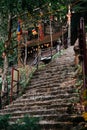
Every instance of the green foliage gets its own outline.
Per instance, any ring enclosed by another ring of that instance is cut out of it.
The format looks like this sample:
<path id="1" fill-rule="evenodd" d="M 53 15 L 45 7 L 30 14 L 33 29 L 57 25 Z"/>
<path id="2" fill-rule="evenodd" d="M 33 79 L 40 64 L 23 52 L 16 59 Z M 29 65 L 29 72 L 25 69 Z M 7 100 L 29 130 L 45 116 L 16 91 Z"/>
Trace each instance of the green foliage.
<path id="1" fill-rule="evenodd" d="M 9 115 L 3 115 L 5 116 L 0 116 L 0 130 L 7 130 L 7 128 L 9 125 L 8 121 L 9 119 Z"/>
<path id="2" fill-rule="evenodd" d="M 8 126 L 8 129 L 11 130 L 18 130 L 19 129 L 20 130 L 19 126 L 16 122 L 15 124 L 12 124 Z"/>
<path id="3" fill-rule="evenodd" d="M 54 55 L 53 55 L 52 59 L 55 59 L 63 55 L 64 51 L 65 50 L 61 50 L 61 51 L 57 53 Z"/>
<path id="4" fill-rule="evenodd" d="M 73 0 L 72 5 L 72 9 L 76 12 L 82 12 L 86 11 L 87 7 L 87 1 L 85 0 L 81 0 L 74 2 L 74 0 Z"/>
<path id="5" fill-rule="evenodd" d="M 40 130 L 40 125 L 38 124 L 40 119 L 36 117 L 28 117 L 27 115 L 22 119 L 18 120 L 16 123 L 12 124 L 9 123 L 9 119 L 10 115 L 3 115 L 5 116 L 0 116 L 0 130 Z"/>
<path id="6" fill-rule="evenodd" d="M 83 85 L 83 80 L 78 80 L 75 85 L 78 87 Z"/>
<path id="7" fill-rule="evenodd" d="M 17 23 L 18 17 L 21 17 L 24 23 L 25 23 L 26 20 L 28 24 L 29 25 L 25 24 L 27 25 L 27 29 L 29 27 L 30 17 L 28 17 L 28 11 L 33 18 L 32 19 L 33 23 L 37 24 L 36 23 L 36 21 L 38 21 L 41 17 L 37 14 L 40 14 L 40 10 L 36 11 L 33 10 L 40 7 L 44 14 L 43 18 L 46 20 L 50 19 L 49 18 L 49 7 L 51 11 L 51 14 L 54 14 L 58 19 L 58 23 L 65 22 L 66 18 L 66 15 L 68 11 L 68 4 L 71 3 L 73 5 L 71 10 L 78 12 L 80 11 L 84 11 L 84 5 L 86 10 L 87 6 L 86 5 L 87 1 L 85 0 L 79 0 L 81 1 L 75 4 L 76 1 L 74 0 L 0 0 L 0 49 L 0 66 L 1 68 L 3 64 L 3 60 L 1 56 L 3 51 L 3 46 L 2 41 L 3 39 L 3 44 L 5 40 L 8 39 L 8 17 L 10 13 L 12 17 L 12 29 L 11 27 L 12 33 L 12 37 L 13 35 L 11 42 L 11 48 L 15 45 L 17 45 L 17 41 L 14 41 L 14 37 L 16 37 Z M 11 55 L 9 55 L 9 62 L 12 63 L 14 61 L 17 63 L 17 59 L 16 61 L 15 60 L 17 57 L 17 51 L 12 51 L 15 52 Z M 75 25 L 79 23 L 74 20 L 77 19 L 77 14 L 73 21 L 72 22 L 72 26 L 74 25 L 75 29 L 77 25 Z M 25 13 L 26 15 L 26 16 L 24 15 Z M 49 6 L 50 4 L 50 8 Z"/>
<path id="8" fill-rule="evenodd" d="M 81 128 L 80 130 L 87 130 L 87 127 L 83 127 L 85 128 Z"/>
<path id="9" fill-rule="evenodd" d="M 36 117 L 28 117 L 27 115 L 22 120 L 20 120 L 19 124 L 21 124 L 25 128 L 23 130 L 40 130 L 40 127 L 38 123 L 40 119 Z M 22 130 L 22 129 L 21 129 Z"/>
<path id="10" fill-rule="evenodd" d="M 0 92 L 2 88 L 2 77 L 0 77 Z"/>
<path id="11" fill-rule="evenodd" d="M 32 78 L 34 71 L 35 73 L 36 68 L 31 67 L 27 66 L 23 67 L 25 68 L 20 68 L 19 71 L 21 76 L 20 79 L 20 85 L 21 89 L 20 93 L 23 93 L 25 89 L 28 85 L 31 78 Z"/>
<path id="12" fill-rule="evenodd" d="M 76 67 L 75 74 L 76 78 L 77 76 L 77 81 L 75 85 L 78 87 L 82 86 L 80 87 L 82 87 L 83 83 L 83 78 L 82 71 L 82 67 L 79 63 Z"/>

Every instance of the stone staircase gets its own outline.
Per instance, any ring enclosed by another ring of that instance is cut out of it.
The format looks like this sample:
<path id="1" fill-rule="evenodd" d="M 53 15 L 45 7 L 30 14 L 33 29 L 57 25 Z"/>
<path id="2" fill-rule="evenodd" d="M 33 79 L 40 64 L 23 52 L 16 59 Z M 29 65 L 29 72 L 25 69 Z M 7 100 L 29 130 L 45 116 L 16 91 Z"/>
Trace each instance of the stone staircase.
<path id="1" fill-rule="evenodd" d="M 59 57 L 52 61 L 44 67 L 36 71 L 33 76 L 25 93 L 20 97 L 14 101 L 9 105 L 4 108 L 5 109 L 0 110 L 0 115 L 11 114 L 10 122 L 12 123 L 19 119 L 23 118 L 26 114 L 32 117 L 40 117 L 41 119 L 39 123 L 41 126 L 42 130 L 65 130 L 69 129 L 70 130 L 72 128 L 73 124 L 71 120 L 71 117 L 74 116 L 71 110 L 68 111 L 68 109 L 72 104 L 73 101 L 79 100 L 79 94 L 74 90 L 76 90 L 75 85 L 76 80 L 74 76 L 74 71 L 75 67 L 74 62 L 74 57 L 73 46 L 72 46 L 65 50 L 63 55 Z"/>

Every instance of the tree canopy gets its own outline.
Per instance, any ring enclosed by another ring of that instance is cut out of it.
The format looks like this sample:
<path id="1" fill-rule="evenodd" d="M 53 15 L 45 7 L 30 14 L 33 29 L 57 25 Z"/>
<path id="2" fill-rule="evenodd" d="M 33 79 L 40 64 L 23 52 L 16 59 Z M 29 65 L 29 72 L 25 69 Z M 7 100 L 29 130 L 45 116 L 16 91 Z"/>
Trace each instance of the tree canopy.
<path id="1" fill-rule="evenodd" d="M 71 6 L 71 11 L 75 13 L 84 12 L 86 12 L 87 6 L 87 0 L 0 0 L 0 44 L 1 48 L 5 47 L 4 46 L 4 42 L 7 40 L 8 36 L 9 27 L 8 26 L 9 14 L 11 15 L 12 23 L 11 28 L 11 32 L 12 32 L 14 37 L 15 37 L 16 36 L 17 24 L 18 17 L 21 17 L 26 27 L 27 24 L 27 28 L 29 26 L 30 22 L 35 23 L 36 23 L 39 18 L 41 17 L 40 14 L 41 10 L 43 13 L 44 20 L 45 18 L 46 20 L 48 16 L 49 18 L 49 14 L 53 14 L 56 15 L 60 23 L 60 19 L 62 21 L 67 20 L 66 17 L 66 15 L 68 11 L 68 4 L 72 5 Z M 11 45 L 15 44 L 16 46 L 17 42 L 18 41 L 14 41 L 14 39 L 13 37 L 13 40 L 11 40 Z M 2 50 L 1 49 L 1 54 L 2 52 Z"/>

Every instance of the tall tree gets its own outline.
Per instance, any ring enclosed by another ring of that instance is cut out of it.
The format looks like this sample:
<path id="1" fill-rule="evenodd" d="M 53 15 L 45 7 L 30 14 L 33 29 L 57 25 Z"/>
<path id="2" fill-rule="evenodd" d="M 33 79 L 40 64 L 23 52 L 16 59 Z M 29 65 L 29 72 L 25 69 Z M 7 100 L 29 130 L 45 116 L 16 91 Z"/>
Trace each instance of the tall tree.
<path id="1" fill-rule="evenodd" d="M 0 24 L 1 24 L 3 29 L 3 27 L 5 28 L 0 31 L 2 31 L 1 34 L 2 36 L 4 32 L 5 33 L 4 40 L 4 45 L 5 49 L 4 56 L 4 65 L 2 79 L 2 89 L 1 93 L 2 97 L 4 92 L 5 92 L 5 89 L 7 92 L 7 79 L 6 79 L 8 68 L 8 51 L 10 47 L 11 41 L 12 27 L 12 17 L 16 14 L 21 11 L 20 3 L 19 2 L 21 1 L 13 0 L 1 0 L 0 2 L 1 8 L 0 6 L 1 13 L 0 11 L 1 19 Z M 16 9 L 16 12 L 15 11 Z M 5 25 L 7 26 L 4 26 Z"/>

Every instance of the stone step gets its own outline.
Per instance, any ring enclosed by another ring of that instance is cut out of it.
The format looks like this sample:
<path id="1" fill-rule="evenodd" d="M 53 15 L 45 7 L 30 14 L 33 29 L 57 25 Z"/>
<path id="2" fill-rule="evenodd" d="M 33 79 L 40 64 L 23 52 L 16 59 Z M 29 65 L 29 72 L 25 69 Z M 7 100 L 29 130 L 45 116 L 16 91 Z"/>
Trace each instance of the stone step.
<path id="1" fill-rule="evenodd" d="M 0 110 L 0 113 L 9 112 L 10 110 L 10 112 L 16 109 L 16 110 L 19 109 L 20 111 L 20 107 L 22 109 L 37 110 L 40 109 L 40 110 L 45 109 L 49 110 L 47 109 L 54 109 L 52 108 L 57 109 L 59 110 L 60 108 L 60 112 L 62 108 L 63 109 L 67 107 L 68 108 L 69 107 L 71 103 L 69 102 L 65 103 L 67 102 L 61 102 L 63 103 L 59 102 L 55 102 L 57 101 L 51 102 L 46 101 L 42 103 L 39 101 L 40 102 L 30 103 L 31 104 L 25 103 L 16 103 L 12 105 L 12 104 L 8 106 L 7 106 L 2 110 Z"/>
<path id="2" fill-rule="evenodd" d="M 46 91 L 46 93 L 48 92 L 49 94 L 53 92 L 53 93 L 57 93 L 58 94 L 58 93 L 71 93 L 71 92 L 74 93 L 76 89 L 75 86 L 67 86 L 67 84 L 66 83 L 62 83 L 60 87 L 57 83 L 53 83 L 53 84 L 47 84 L 47 85 L 43 85 L 39 87 L 39 86 L 34 86 L 31 88 L 30 86 L 29 89 L 27 89 L 27 94 L 26 95 L 28 94 L 29 95 L 30 94 L 31 97 L 33 93 L 34 95 L 38 95 L 38 92 L 41 95 L 43 91 L 43 96 Z M 54 85 L 54 86 L 53 86 Z M 25 94 L 24 95 L 25 95 Z"/>
<path id="3" fill-rule="evenodd" d="M 71 130 L 71 129 L 73 126 L 72 122 L 59 122 L 47 121 L 49 122 L 45 121 L 43 121 L 39 124 L 41 125 L 41 130 L 69 130 L 67 129 Z"/>
<path id="4" fill-rule="evenodd" d="M 70 103 L 65 103 L 61 104 L 55 103 L 57 104 L 50 104 L 52 105 L 46 104 L 42 105 L 38 105 L 34 104 L 36 105 L 31 105 L 31 106 L 27 104 L 26 105 L 22 104 L 20 105 L 16 105 L 15 107 L 10 105 L 10 106 L 11 107 L 7 106 L 1 111 L 0 110 L 0 114 L 3 113 L 9 112 L 13 112 L 17 110 L 22 110 L 20 109 L 25 110 L 23 109 L 28 110 L 37 110 L 35 111 L 40 110 L 46 109 L 44 110 L 53 109 L 58 109 L 60 111 L 64 110 L 66 108 L 70 108 L 68 107 L 72 104 Z"/>
<path id="5" fill-rule="evenodd" d="M 43 67 L 43 68 L 39 69 L 39 71 L 37 70 L 34 75 L 39 75 L 40 73 L 51 73 L 51 72 L 56 72 L 56 70 L 61 71 L 66 69 L 71 70 L 74 69 L 75 65 L 73 63 L 70 63 L 68 62 L 68 63 L 63 63 L 59 61 L 57 62 L 54 61 L 54 62 L 51 62 L 51 64 L 46 66 L 46 67 Z M 63 62 L 64 62 L 64 61 Z M 66 61 L 67 62 L 67 61 Z M 45 70 L 45 71 L 44 71 Z"/>
<path id="6" fill-rule="evenodd" d="M 69 130 L 67 129 L 71 130 L 69 129 L 73 127 L 73 123 L 69 121 L 61 122 L 63 121 L 52 121 L 54 120 L 47 121 L 43 120 L 39 122 L 40 127 L 41 125 L 41 130 Z M 11 119 L 10 123 L 13 124 L 14 122 L 13 123 Z M 22 118 L 22 117 L 21 116 L 21 118 Z M 15 119 L 15 118 L 14 117 L 14 119 Z M 14 120 L 13 119 L 13 121 L 14 121 Z"/>
<path id="7" fill-rule="evenodd" d="M 66 128 L 65 126 L 68 126 L 69 129 L 69 125 L 72 126 L 73 126 L 73 122 L 71 122 L 71 117 L 70 116 L 66 114 L 61 114 L 63 115 L 59 114 L 58 115 L 56 114 L 52 115 L 54 114 L 46 115 L 48 114 L 44 115 L 40 115 L 42 116 L 38 115 L 32 116 L 35 117 L 40 118 L 39 124 L 42 126 L 46 126 L 47 124 L 47 127 L 50 127 L 50 123 L 52 123 L 53 127 L 54 128 L 55 128 L 55 124 L 58 125 L 58 128 L 64 128 L 62 127 Z M 10 121 L 13 122 L 19 120 L 17 119 L 21 119 L 25 116 L 23 115 L 19 116 L 14 116 L 10 118 Z M 61 127 L 59 127 L 60 125 Z M 54 130 L 53 128 L 52 130 Z"/>
<path id="8" fill-rule="evenodd" d="M 31 93 L 32 92 L 25 94 L 19 98 L 19 100 L 22 99 L 23 99 L 23 100 L 27 98 L 27 99 L 31 101 L 32 100 L 43 100 L 41 101 L 48 99 L 46 100 L 58 98 L 61 97 L 61 99 L 66 98 L 67 100 L 67 97 L 71 98 L 71 93 L 73 98 L 80 96 L 79 95 L 79 93 L 74 92 L 74 89 L 73 91 L 71 90 L 63 91 L 65 90 L 58 90 L 60 91 L 56 90 L 52 90 L 54 89 L 50 90 L 49 88 L 45 90 L 44 89 L 40 91 L 41 90 L 35 90 Z"/>
<path id="9" fill-rule="evenodd" d="M 66 73 L 74 71 L 75 67 L 74 65 L 72 68 L 72 65 L 65 66 L 63 65 L 58 65 L 60 66 L 56 65 L 58 66 L 53 66 L 53 68 L 49 67 L 50 68 L 44 68 L 44 70 L 42 69 L 43 70 L 38 70 L 34 72 L 36 73 L 32 74 L 37 77 L 42 74 L 44 74 L 48 75 L 53 73 L 57 74 L 55 73 L 60 74 L 62 73 L 60 72 L 66 72 Z"/>
<path id="10" fill-rule="evenodd" d="M 62 86 L 60 87 L 66 86 L 64 87 L 71 86 L 70 83 L 73 83 L 71 84 L 75 83 L 75 79 L 73 78 L 66 78 L 64 81 L 63 79 L 57 80 L 52 80 L 51 78 L 50 82 L 48 81 L 40 82 L 36 83 L 34 82 L 30 83 L 30 86 L 26 89 L 28 90 L 29 89 L 33 89 L 34 88 L 35 89 L 36 87 L 39 88 L 45 87 L 43 88 L 49 87 L 53 87 L 57 86 L 58 88 L 62 83 Z"/>
<path id="11" fill-rule="evenodd" d="M 58 77 L 58 75 L 55 76 L 55 77 L 51 77 L 50 75 L 49 77 L 46 77 L 43 75 L 43 77 L 42 78 L 39 78 L 36 80 L 36 78 L 35 79 L 31 79 L 30 85 L 34 85 L 35 84 L 35 85 L 42 84 L 45 82 L 45 84 L 47 83 L 47 84 L 50 83 L 51 84 L 53 80 L 54 82 L 57 82 L 60 83 L 66 81 L 66 80 L 70 79 L 70 80 L 74 78 L 70 73 L 69 75 L 65 75 L 65 76 L 64 75 L 61 75 Z M 45 77 L 45 78 L 44 78 Z M 69 77 L 69 78 L 68 78 Z"/>
<path id="12" fill-rule="evenodd" d="M 51 114 L 52 113 L 48 114 L 40 114 L 42 115 L 38 114 L 39 115 L 35 114 L 37 115 L 31 115 L 28 113 L 27 112 L 27 116 L 32 117 L 36 117 L 40 118 L 40 121 L 45 121 L 43 120 L 48 121 L 52 120 L 55 121 L 60 121 L 64 122 L 72 120 L 71 119 L 69 114 L 65 113 L 59 114 L 61 113 Z M 18 119 L 22 119 L 25 115 L 26 117 L 26 113 L 24 114 L 19 114 L 21 113 L 17 114 L 19 113 L 15 114 L 17 113 L 13 113 L 13 115 L 11 115 L 10 119 L 11 121 L 15 120 L 16 121 Z"/>
<path id="13" fill-rule="evenodd" d="M 71 130 L 71 129 L 73 126 L 72 122 L 61 122 L 47 121 L 43 121 L 39 122 L 39 123 L 41 130 L 69 130 L 67 129 Z M 10 121 L 10 124 L 14 124 L 14 122 Z"/>
<path id="14" fill-rule="evenodd" d="M 49 76 L 47 76 L 43 74 L 39 77 L 37 78 L 35 77 L 31 78 L 31 84 L 33 82 L 37 83 L 40 82 L 41 83 L 45 81 L 52 81 L 52 79 L 55 80 L 59 80 L 57 81 L 61 80 L 64 81 L 62 80 L 66 81 L 66 77 L 67 79 L 71 79 L 75 77 L 73 74 L 75 73 L 70 74 L 72 73 L 66 74 L 68 73 L 61 73 L 63 74 L 60 74 L 56 75 L 58 74 L 52 75 L 54 74 L 49 74 Z"/>
<path id="15" fill-rule="evenodd" d="M 6 110 L 5 109 L 4 114 L 11 114 L 11 116 L 18 116 L 19 114 L 19 116 L 23 115 L 27 115 L 27 114 L 32 116 L 35 115 L 33 116 L 38 115 L 40 116 L 46 114 L 47 115 L 48 114 L 52 114 L 52 115 L 56 114 L 60 114 L 68 112 L 67 111 L 67 107 L 64 107 L 60 109 L 58 108 L 54 108 L 56 109 L 52 108 L 46 109 L 45 108 L 41 110 L 42 109 L 30 109 L 29 107 L 23 108 L 25 107 L 21 108 L 22 107 L 13 109 L 11 108 L 10 110 Z M 3 113 L 0 113 L 0 115 L 3 115 Z M 29 109 L 28 110 L 28 108 L 29 108 Z M 22 110 L 21 111 L 21 109 L 22 109 Z"/>
<path id="16" fill-rule="evenodd" d="M 40 118 L 40 123 L 44 121 L 50 122 L 49 121 L 60 122 L 61 121 L 61 122 L 74 122 L 75 121 L 75 119 L 82 119 L 82 120 L 85 120 L 83 118 L 82 115 L 77 115 L 77 114 L 67 114 L 67 113 L 62 113 L 62 114 L 58 113 L 57 114 L 52 114 L 50 113 L 50 114 L 41 114 L 41 115 L 39 114 L 39 115 L 30 115 L 30 114 L 27 114 L 27 116 L 29 116 L 29 117 L 37 117 L 37 118 Z M 18 114 L 16 116 L 14 114 L 10 117 L 10 121 L 14 121 L 15 120 L 16 121 L 17 119 L 21 119 L 26 116 L 26 114 L 22 114 L 20 115 L 20 112 L 19 115 Z M 20 115 L 20 116 L 19 115 Z"/>
<path id="17" fill-rule="evenodd" d="M 49 102 L 52 102 L 56 100 L 56 101 L 60 103 L 60 102 L 64 102 L 75 101 L 77 97 L 79 100 L 79 96 L 78 93 L 72 93 L 72 97 L 71 98 L 71 93 L 69 94 L 68 92 L 60 93 L 62 91 L 57 92 L 56 90 L 51 92 L 50 91 L 48 92 L 47 93 L 42 91 L 43 92 L 39 92 L 35 93 L 34 91 L 34 94 L 29 93 L 25 94 L 21 97 L 12 103 L 15 104 L 16 101 L 16 105 L 18 103 L 19 105 L 22 101 L 22 104 L 27 104 L 28 102 L 31 106 L 31 102 L 33 102 L 33 104 L 39 101 L 39 102 L 44 101 L 43 103 L 46 102 L 47 99 Z M 56 99 L 57 97 L 57 101 Z"/>
<path id="18" fill-rule="evenodd" d="M 72 69 L 66 69 L 65 67 L 65 70 L 60 70 L 62 71 L 56 70 L 55 73 L 52 69 L 51 71 L 53 71 L 48 73 L 44 72 L 39 72 L 39 74 L 37 73 L 33 75 L 32 79 L 40 79 L 38 78 L 42 79 L 42 75 L 44 75 L 44 78 L 53 77 L 59 76 L 58 77 L 63 74 L 64 76 L 66 73 L 67 76 L 73 73 L 75 71 L 73 70 L 72 72 Z M 74 68 L 73 67 L 73 69 L 74 69 Z"/>
<path id="19" fill-rule="evenodd" d="M 55 96 L 52 95 L 49 95 L 45 96 L 47 95 L 43 96 L 39 96 L 35 97 L 37 96 L 32 96 L 29 98 L 24 98 L 23 100 L 23 98 L 19 100 L 13 101 L 12 105 L 13 104 L 19 104 L 17 103 L 22 104 L 20 103 L 24 104 L 28 104 L 27 103 L 31 105 L 31 101 L 32 102 L 34 103 L 32 104 L 40 102 L 46 103 L 47 102 L 51 102 L 51 103 L 55 101 L 58 102 L 63 102 L 72 101 L 70 100 L 74 101 L 79 98 L 79 96 L 75 93 L 72 95 L 72 98 L 70 94 L 60 94 L 59 96 L 59 94 Z M 53 96 L 53 98 L 51 97 Z M 77 98 L 77 97 L 78 97 L 78 98 Z"/>
<path id="20" fill-rule="evenodd" d="M 6 111 L 5 109 L 4 114 L 11 114 L 11 116 L 15 116 L 28 115 L 34 116 L 37 115 L 41 116 L 44 115 L 42 116 L 46 115 L 50 115 L 51 113 L 51 116 L 57 114 L 58 115 L 59 113 L 59 115 L 63 113 L 63 114 L 67 112 L 67 107 L 64 107 L 60 109 L 59 108 L 53 109 L 55 108 L 43 109 L 45 108 L 41 109 L 39 109 L 35 110 L 37 109 L 34 110 L 26 108 L 23 107 L 22 109 L 21 106 L 19 110 L 19 107 L 17 110 L 17 108 L 12 110 L 11 108 L 8 112 L 8 110 Z"/>
<path id="21" fill-rule="evenodd" d="M 44 82 L 41 84 L 33 84 L 27 88 L 28 93 L 30 90 L 31 90 L 31 91 L 42 88 L 42 89 L 45 88 L 56 88 L 60 90 L 61 89 L 70 89 L 68 88 L 74 89 L 75 88 L 76 90 L 75 86 L 72 85 L 75 84 L 76 80 L 72 78 L 73 79 L 68 78 L 70 79 L 65 80 L 67 81 L 61 82 L 61 84 L 57 81 L 59 80 L 53 81 L 55 80 L 51 80 L 54 82 Z M 28 90 L 29 88 L 29 91 Z"/>
<path id="22" fill-rule="evenodd" d="M 32 111 L 30 110 L 35 111 L 36 109 L 36 111 L 40 110 L 39 111 L 47 110 L 48 111 L 49 110 L 50 112 L 50 109 L 55 110 L 57 109 L 58 111 L 62 111 L 67 109 L 70 104 L 68 102 L 68 105 L 67 103 L 65 107 L 64 105 L 62 106 L 57 107 L 59 106 L 56 104 L 49 106 L 46 108 L 46 106 L 41 107 L 43 106 L 34 106 L 30 107 L 29 105 L 21 107 L 22 106 L 14 107 L 10 107 L 8 110 L 8 107 L 3 109 L 3 112 L 13 112 L 17 110 L 19 111 L 24 110 L 28 110 Z"/>
<path id="23" fill-rule="evenodd" d="M 67 102 L 76 101 L 76 99 L 79 100 L 79 95 L 76 94 L 71 97 L 72 96 L 68 95 L 64 96 L 64 93 L 61 97 L 61 99 L 59 95 L 57 96 L 46 95 L 48 96 L 44 95 L 46 96 L 33 96 L 29 98 L 27 97 L 23 99 L 14 101 L 13 104 L 17 103 L 15 104 L 19 103 L 20 105 L 21 103 L 28 104 L 26 103 L 31 104 L 32 101 L 34 103 L 39 102 L 43 102 L 43 103 L 47 101 L 50 102 L 52 102 L 56 100 L 56 102 L 60 102 L 58 103 L 62 102 L 66 102 L 67 104 Z"/>

